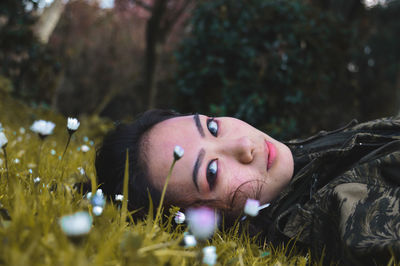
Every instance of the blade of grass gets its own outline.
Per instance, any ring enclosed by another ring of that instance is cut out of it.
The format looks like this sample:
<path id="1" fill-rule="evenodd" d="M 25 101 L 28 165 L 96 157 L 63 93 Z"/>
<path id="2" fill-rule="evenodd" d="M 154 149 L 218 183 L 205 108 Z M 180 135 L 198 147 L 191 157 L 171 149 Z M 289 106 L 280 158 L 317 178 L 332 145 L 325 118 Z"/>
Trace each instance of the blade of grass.
<path id="1" fill-rule="evenodd" d="M 90 174 L 91 186 L 92 195 L 93 197 L 96 192 L 97 188 L 97 182 L 96 178 L 94 174 Z"/>
<path id="2" fill-rule="evenodd" d="M 120 223 L 121 221 L 121 226 L 125 224 L 126 220 L 127 213 L 128 211 L 127 207 L 128 197 L 128 193 L 129 175 L 129 151 L 127 148 L 126 152 L 125 169 L 124 175 L 123 190 L 123 198 L 122 209 L 121 218 Z"/>
<path id="3" fill-rule="evenodd" d="M 176 162 L 176 160 L 174 159 L 169 170 L 165 183 L 163 189 L 160 200 L 158 209 L 157 210 L 156 216 L 153 224 L 153 228 L 151 234 L 152 236 L 154 231 L 157 224 L 158 224 L 158 220 L 160 219 L 161 211 L 163 204 L 164 199 L 169 180 L 172 174 L 172 171 Z"/>
<path id="4" fill-rule="evenodd" d="M 146 232 L 150 232 L 152 231 L 153 217 L 153 203 L 151 195 L 148 189 L 147 190 L 149 201 L 149 206 L 148 215 L 146 221 Z"/>
<path id="5" fill-rule="evenodd" d="M 141 248 L 138 250 L 138 254 L 143 254 L 149 251 L 160 249 L 163 249 L 175 243 L 174 241 L 170 241 L 172 242 L 163 243 L 159 243 L 148 246 Z"/>
<path id="6" fill-rule="evenodd" d="M 158 250 L 154 251 L 154 254 L 157 256 L 175 256 L 184 257 L 195 258 L 198 254 L 197 252 L 193 251 L 172 250 L 170 249 L 161 249 L 163 250 Z"/>

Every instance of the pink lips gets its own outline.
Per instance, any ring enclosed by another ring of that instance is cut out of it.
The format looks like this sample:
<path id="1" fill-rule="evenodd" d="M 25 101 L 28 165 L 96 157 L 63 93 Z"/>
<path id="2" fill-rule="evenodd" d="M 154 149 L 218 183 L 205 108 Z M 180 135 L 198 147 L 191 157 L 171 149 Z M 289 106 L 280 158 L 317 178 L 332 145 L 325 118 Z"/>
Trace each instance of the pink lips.
<path id="1" fill-rule="evenodd" d="M 265 155 L 267 163 L 267 169 L 268 171 L 271 167 L 276 157 L 276 147 L 271 142 L 265 141 Z"/>

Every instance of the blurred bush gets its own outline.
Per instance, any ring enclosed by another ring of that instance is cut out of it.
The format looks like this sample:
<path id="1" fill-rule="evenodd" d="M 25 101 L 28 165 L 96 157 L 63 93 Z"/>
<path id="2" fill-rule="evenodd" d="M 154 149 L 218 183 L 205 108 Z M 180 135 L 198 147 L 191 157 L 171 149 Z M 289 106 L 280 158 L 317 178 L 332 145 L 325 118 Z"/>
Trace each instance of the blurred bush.
<path id="1" fill-rule="evenodd" d="M 4 94 L 8 94 L 12 92 L 13 90 L 13 86 L 11 80 L 5 77 L 0 75 L 0 95 Z"/>
<path id="2" fill-rule="evenodd" d="M 395 84 L 390 82 L 384 87 L 374 81 L 375 88 L 371 88 L 364 80 L 376 75 L 377 63 L 372 69 L 372 64 L 365 66 L 365 56 L 370 56 L 363 50 L 376 48 L 365 48 L 370 39 L 382 40 L 379 36 L 379 28 L 388 26 L 382 21 L 382 25 L 375 25 L 376 18 L 373 13 L 377 9 L 386 14 L 389 8 L 377 8 L 369 12 L 362 10 L 361 15 L 347 19 L 337 10 L 324 9 L 315 3 L 297 0 L 256 0 L 240 1 L 217 0 L 202 2 L 194 12 L 191 22 L 191 36 L 185 39 L 176 54 L 178 63 L 177 86 L 181 94 L 177 98 L 177 104 L 181 110 L 203 112 L 215 115 L 229 115 L 243 119 L 269 132 L 273 135 L 283 137 L 292 137 L 299 133 L 308 134 L 318 129 L 335 127 L 355 117 L 362 120 L 371 118 L 376 115 L 393 115 L 399 103 L 394 103 Z M 395 74 L 399 69 L 399 60 L 398 51 L 392 51 L 398 55 L 390 67 Z M 392 38 L 396 28 L 387 27 L 386 38 Z M 368 107 L 374 111 L 365 111 L 366 104 L 371 102 L 372 94 L 375 105 Z M 371 24 L 375 26 L 375 32 L 366 26 Z"/>
<path id="3" fill-rule="evenodd" d="M 30 0 L 23 1 L 19 0 L 0 1 L 0 75 L 10 79 L 14 88 L 13 95 L 29 100 L 50 102 L 54 88 L 54 78 L 59 68 L 55 58 L 49 50 L 38 42 L 33 33 L 32 28 L 37 19 L 36 14 L 38 1 Z"/>

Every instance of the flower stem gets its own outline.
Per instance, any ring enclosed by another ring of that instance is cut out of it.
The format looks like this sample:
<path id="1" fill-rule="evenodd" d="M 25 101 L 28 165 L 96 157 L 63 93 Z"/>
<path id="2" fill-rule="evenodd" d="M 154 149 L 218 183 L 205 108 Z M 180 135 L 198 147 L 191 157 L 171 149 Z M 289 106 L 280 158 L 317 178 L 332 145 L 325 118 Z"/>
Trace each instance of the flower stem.
<path id="1" fill-rule="evenodd" d="M 44 142 L 43 138 L 41 138 L 40 143 L 38 158 L 37 166 L 37 170 L 39 177 L 40 175 L 40 168 L 41 154 L 43 143 Z"/>
<path id="2" fill-rule="evenodd" d="M 69 137 L 66 144 L 63 154 L 61 158 L 61 162 L 60 163 L 62 168 L 61 179 L 60 177 L 61 181 L 64 173 L 65 168 L 63 163 L 65 154 L 69 145 L 72 135 L 73 134 L 69 133 Z"/>
<path id="3" fill-rule="evenodd" d="M 172 171 L 176 162 L 176 159 L 174 159 L 169 170 L 169 172 L 166 179 L 161 196 L 158 209 L 157 208 L 157 212 L 153 225 L 153 231 L 159 219 L 161 214 L 161 210 L 162 208 L 165 195 L 167 187 L 168 186 L 169 180 L 172 174 Z"/>
<path id="4" fill-rule="evenodd" d="M 72 135 L 73 134 L 69 134 L 69 137 L 63 153 L 61 161 L 63 161 L 63 159 L 69 145 Z"/>

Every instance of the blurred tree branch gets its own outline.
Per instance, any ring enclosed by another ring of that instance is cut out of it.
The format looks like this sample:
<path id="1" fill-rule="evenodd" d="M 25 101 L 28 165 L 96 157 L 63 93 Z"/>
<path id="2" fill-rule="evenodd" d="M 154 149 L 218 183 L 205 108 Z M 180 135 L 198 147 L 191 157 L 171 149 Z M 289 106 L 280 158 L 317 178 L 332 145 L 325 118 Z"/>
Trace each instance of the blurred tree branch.
<path id="1" fill-rule="evenodd" d="M 153 7 L 152 9 L 152 6 L 142 1 L 138 0 L 131 0 L 133 3 L 143 8 L 148 11 L 152 11 Z"/>
<path id="2" fill-rule="evenodd" d="M 139 6 L 150 12 L 150 16 L 147 22 L 146 27 L 145 39 L 146 41 L 145 62 L 144 73 L 144 85 L 149 94 L 148 99 L 148 108 L 150 109 L 156 107 L 156 98 L 158 91 L 155 73 L 158 65 L 158 59 L 169 35 L 179 19 L 188 11 L 190 7 L 194 6 L 197 1 L 195 0 L 154 0 L 152 6 L 142 1 L 135 0 L 131 0 Z"/>
<path id="3" fill-rule="evenodd" d="M 34 33 L 41 43 L 47 44 L 49 39 L 57 24 L 65 8 L 65 3 L 61 0 L 54 0 L 51 5 L 45 8 L 34 26 Z"/>

